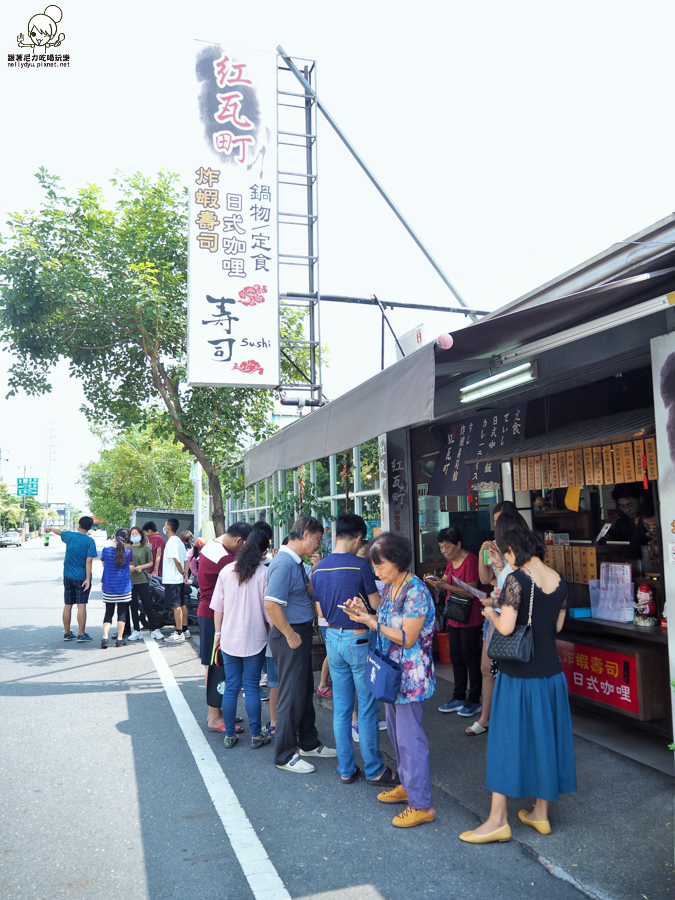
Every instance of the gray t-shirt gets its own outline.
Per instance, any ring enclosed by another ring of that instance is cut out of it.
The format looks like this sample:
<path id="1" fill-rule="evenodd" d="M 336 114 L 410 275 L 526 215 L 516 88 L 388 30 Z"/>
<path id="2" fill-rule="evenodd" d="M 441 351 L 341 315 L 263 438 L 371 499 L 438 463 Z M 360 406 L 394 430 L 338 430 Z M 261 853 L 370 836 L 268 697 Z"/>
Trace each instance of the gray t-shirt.
<path id="1" fill-rule="evenodd" d="M 314 608 L 307 592 L 308 578 L 302 561 L 295 552 L 286 546 L 282 546 L 277 554 L 269 565 L 267 590 L 265 599 L 276 602 L 285 608 L 284 611 L 289 624 L 300 624 L 312 621 L 314 616 Z"/>

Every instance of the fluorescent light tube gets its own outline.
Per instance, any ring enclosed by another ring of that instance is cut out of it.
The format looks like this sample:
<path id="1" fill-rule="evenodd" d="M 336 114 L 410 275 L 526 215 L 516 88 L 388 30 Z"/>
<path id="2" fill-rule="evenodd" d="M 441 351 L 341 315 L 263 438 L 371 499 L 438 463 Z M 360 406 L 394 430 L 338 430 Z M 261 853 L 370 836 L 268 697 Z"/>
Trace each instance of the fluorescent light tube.
<path id="1" fill-rule="evenodd" d="M 506 391 L 537 378 L 537 369 L 536 361 L 520 365 L 460 389 L 460 403 L 467 403 L 473 402 L 492 395 Z"/>

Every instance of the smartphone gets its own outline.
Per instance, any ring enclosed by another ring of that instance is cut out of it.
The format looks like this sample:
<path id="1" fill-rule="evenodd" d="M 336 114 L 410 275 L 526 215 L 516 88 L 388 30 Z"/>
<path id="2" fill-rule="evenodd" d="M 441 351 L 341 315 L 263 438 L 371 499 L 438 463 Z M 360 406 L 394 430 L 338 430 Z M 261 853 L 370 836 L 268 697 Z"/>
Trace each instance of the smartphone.
<path id="1" fill-rule="evenodd" d="M 342 609 L 346 611 L 352 611 L 351 608 L 344 605 L 338 604 L 338 608 Z"/>

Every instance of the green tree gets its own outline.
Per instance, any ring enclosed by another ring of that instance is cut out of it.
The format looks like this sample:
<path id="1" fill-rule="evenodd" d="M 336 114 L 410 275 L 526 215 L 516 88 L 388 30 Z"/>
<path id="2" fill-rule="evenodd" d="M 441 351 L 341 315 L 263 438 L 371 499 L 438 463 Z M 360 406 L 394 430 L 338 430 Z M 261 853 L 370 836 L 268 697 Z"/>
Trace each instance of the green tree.
<path id="1" fill-rule="evenodd" d="M 6 483 L 0 481 L 0 532 L 7 529 L 16 527 L 22 522 L 22 509 L 21 500 L 17 497 L 10 494 Z"/>
<path id="2" fill-rule="evenodd" d="M 81 467 L 80 483 L 84 488 L 92 514 L 105 522 L 109 533 L 116 527 L 127 525 L 132 509 L 137 506 L 156 506 L 164 508 L 191 508 L 193 503 L 193 485 L 190 479 L 191 458 L 175 441 L 163 436 L 158 428 L 149 425 L 132 427 L 113 435 L 98 434 L 105 443 L 98 459 Z"/>
<path id="3" fill-rule="evenodd" d="M 112 179 L 118 198 L 112 207 L 106 206 L 101 189 L 91 184 L 68 197 L 56 177 L 41 168 L 36 176 L 45 194 L 40 210 L 12 214 L 0 259 L 0 337 L 15 355 L 9 378 L 10 393 L 40 394 L 51 390 L 48 373 L 60 358 L 68 359 L 72 376 L 81 380 L 86 400 L 84 411 L 91 421 L 119 429 L 143 422 L 161 410 L 157 425 L 173 437 L 204 466 L 213 503 L 213 520 L 217 535 L 224 529 L 221 477 L 251 442 L 266 438 L 275 428 L 270 421 L 272 391 L 195 387 L 186 385 L 187 189 L 179 187 L 177 176 L 162 170 L 153 180 L 137 173 Z M 289 309 L 282 318 L 282 331 L 289 337 L 303 338 L 303 319 Z M 299 354 L 297 361 L 281 360 L 286 372 L 304 367 L 307 361 Z"/>

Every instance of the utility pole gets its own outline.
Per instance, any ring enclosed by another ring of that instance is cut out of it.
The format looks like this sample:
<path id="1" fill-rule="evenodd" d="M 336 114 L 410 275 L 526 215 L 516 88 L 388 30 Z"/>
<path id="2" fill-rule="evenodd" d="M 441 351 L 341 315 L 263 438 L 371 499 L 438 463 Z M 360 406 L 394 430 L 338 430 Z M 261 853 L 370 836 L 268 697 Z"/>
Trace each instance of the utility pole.
<path id="1" fill-rule="evenodd" d="M 22 541 L 25 541 L 25 534 L 26 514 L 25 505 L 26 499 L 26 495 L 24 491 L 22 502 Z M 26 471 L 27 467 L 24 463 L 24 487 L 26 483 Z"/>

